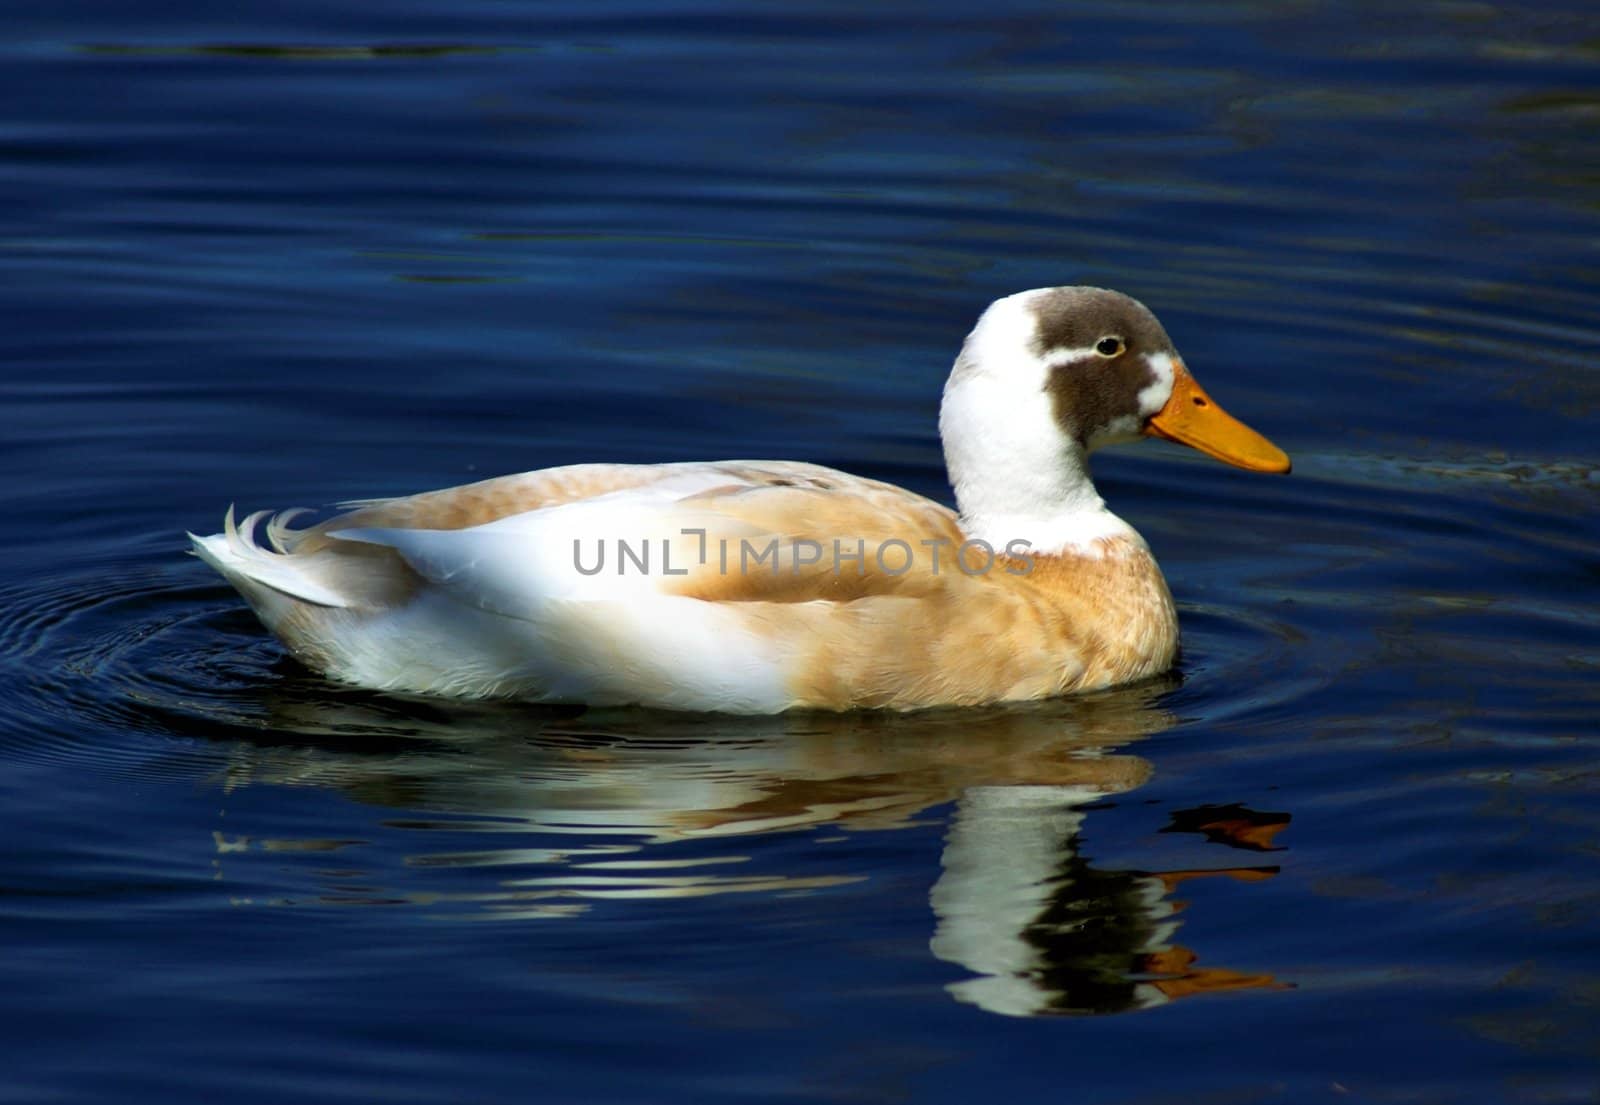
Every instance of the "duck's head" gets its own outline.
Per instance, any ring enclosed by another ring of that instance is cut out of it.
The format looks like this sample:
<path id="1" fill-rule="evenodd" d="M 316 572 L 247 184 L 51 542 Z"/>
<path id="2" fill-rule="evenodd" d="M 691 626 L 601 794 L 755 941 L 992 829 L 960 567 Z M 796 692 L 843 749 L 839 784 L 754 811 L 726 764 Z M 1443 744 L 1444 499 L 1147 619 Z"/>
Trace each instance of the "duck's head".
<path id="1" fill-rule="evenodd" d="M 940 421 L 947 460 L 965 514 L 1037 515 L 1050 511 L 1052 501 L 1089 497 L 1098 505 L 1084 470 L 1084 457 L 1100 446 L 1147 436 L 1182 443 L 1232 465 L 1254 471 L 1281 473 L 1291 470 L 1288 456 L 1264 437 L 1227 414 L 1195 382 L 1160 322 L 1144 305 L 1124 294 L 1091 286 L 1034 289 L 998 300 L 986 310 L 968 337 L 946 386 Z"/>

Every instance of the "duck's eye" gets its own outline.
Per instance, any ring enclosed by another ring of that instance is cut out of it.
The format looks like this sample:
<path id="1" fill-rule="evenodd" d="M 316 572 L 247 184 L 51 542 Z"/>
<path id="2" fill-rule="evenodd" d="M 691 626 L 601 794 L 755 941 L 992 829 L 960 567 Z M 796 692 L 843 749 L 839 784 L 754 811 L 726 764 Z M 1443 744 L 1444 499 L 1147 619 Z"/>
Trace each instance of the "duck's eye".
<path id="1" fill-rule="evenodd" d="M 1095 345 L 1095 350 L 1099 355 L 1109 358 L 1118 356 L 1124 351 L 1125 345 L 1122 339 L 1116 336 L 1102 337 Z"/>

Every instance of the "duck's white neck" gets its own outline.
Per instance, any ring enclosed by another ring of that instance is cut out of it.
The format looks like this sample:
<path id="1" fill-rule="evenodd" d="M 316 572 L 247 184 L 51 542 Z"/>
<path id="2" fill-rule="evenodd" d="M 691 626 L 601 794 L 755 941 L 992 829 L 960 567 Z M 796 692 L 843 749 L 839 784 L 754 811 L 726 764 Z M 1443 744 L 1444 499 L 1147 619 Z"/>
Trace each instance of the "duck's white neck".
<path id="1" fill-rule="evenodd" d="M 1049 397 L 1044 392 L 1049 366 L 1027 351 L 1034 324 L 1024 301 L 1009 311 L 1010 300 L 1002 300 L 986 313 L 968 339 L 945 388 L 939 421 L 947 467 L 966 536 L 988 542 L 999 553 L 1015 540 L 1029 543 L 1025 551 L 1043 555 L 1068 552 L 1098 555 L 1108 539 L 1132 537 L 1142 547 L 1135 530 L 1107 509 L 1090 479 L 1086 451 L 1057 425 Z"/>
<path id="2" fill-rule="evenodd" d="M 1063 443 L 1059 434 L 1041 446 L 1024 425 L 1030 417 L 1019 409 L 996 409 L 978 385 L 965 384 L 947 389 L 941 411 L 941 425 L 946 461 L 966 536 L 985 541 L 998 552 L 1005 552 L 1012 541 L 1028 542 L 1023 551 L 1044 555 L 1069 552 L 1098 554 L 1106 539 L 1137 537 L 1131 526 L 1107 509 L 1092 482 L 1081 445 Z"/>

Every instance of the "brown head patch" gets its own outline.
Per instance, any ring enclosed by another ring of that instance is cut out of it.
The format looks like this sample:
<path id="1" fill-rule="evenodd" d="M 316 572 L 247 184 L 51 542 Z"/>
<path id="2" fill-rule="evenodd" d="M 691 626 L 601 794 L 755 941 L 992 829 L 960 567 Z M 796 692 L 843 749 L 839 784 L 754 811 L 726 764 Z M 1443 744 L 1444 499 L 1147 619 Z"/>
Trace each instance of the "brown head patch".
<path id="1" fill-rule="evenodd" d="M 1155 371 L 1140 356 L 1132 359 L 1125 355 L 1108 362 L 1092 356 L 1055 365 L 1051 369 L 1045 387 L 1051 399 L 1055 421 L 1067 435 L 1086 448 L 1096 432 L 1108 428 L 1119 418 L 1130 417 L 1140 421 L 1139 392 L 1156 381 Z"/>
<path id="2" fill-rule="evenodd" d="M 1046 360 L 1071 351 L 1085 351 L 1082 355 L 1052 365 L 1046 383 L 1056 421 L 1068 435 L 1086 447 L 1093 434 L 1124 418 L 1140 419 L 1139 393 L 1158 379 L 1145 355 L 1162 352 L 1177 358 L 1170 339 L 1156 317 L 1137 300 L 1110 290 L 1085 287 L 1061 287 L 1043 293 L 1030 303 L 1038 322 L 1032 352 Z M 1124 350 L 1112 358 L 1096 355 L 1092 350 L 1104 338 L 1119 338 Z"/>
<path id="3" fill-rule="evenodd" d="M 1032 351 L 1041 358 L 1049 358 L 1053 353 L 1090 348 L 1103 336 L 1118 336 L 1126 342 L 1128 352 L 1173 352 L 1171 340 L 1155 316 L 1140 302 L 1119 292 L 1091 287 L 1060 287 L 1047 290 L 1032 300 L 1030 306 L 1038 320 Z"/>

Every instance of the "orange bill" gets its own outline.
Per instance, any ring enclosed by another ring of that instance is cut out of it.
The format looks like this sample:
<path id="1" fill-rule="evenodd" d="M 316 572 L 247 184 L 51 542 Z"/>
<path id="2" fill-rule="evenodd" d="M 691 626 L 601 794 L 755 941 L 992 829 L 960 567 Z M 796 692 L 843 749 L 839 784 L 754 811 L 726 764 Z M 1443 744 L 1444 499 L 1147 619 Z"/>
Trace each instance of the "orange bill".
<path id="1" fill-rule="evenodd" d="M 1207 395 L 1181 362 L 1174 361 L 1174 390 L 1164 407 L 1149 420 L 1143 433 L 1186 445 L 1226 463 L 1252 471 L 1288 473 L 1292 463 L 1285 453 L 1262 435 L 1230 416 Z"/>

